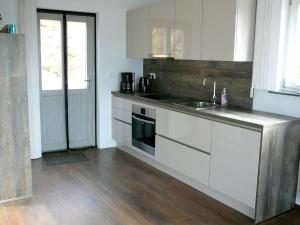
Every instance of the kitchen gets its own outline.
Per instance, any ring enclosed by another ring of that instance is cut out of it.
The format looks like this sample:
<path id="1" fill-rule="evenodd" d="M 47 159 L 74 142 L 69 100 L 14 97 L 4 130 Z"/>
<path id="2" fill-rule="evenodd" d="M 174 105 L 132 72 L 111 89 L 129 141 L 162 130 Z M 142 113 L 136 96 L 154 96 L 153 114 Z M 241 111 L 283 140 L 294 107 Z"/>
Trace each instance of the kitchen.
<path id="1" fill-rule="evenodd" d="M 20 214 L 20 224 L 59 224 L 59 220 L 72 224 L 223 224 L 269 224 L 297 224 L 300 219 L 299 212 L 296 205 L 299 201 L 296 194 L 299 166 L 299 97 L 296 89 L 283 90 L 282 85 L 298 87 L 294 77 L 284 77 L 286 60 L 284 52 L 290 53 L 297 44 L 290 31 L 297 14 L 293 11 L 299 3 L 280 0 L 272 1 L 235 0 L 229 1 L 216 0 L 128 1 L 121 2 L 89 1 L 84 5 L 78 0 L 69 5 L 67 1 L 27 1 L 30 11 L 19 15 L 32 15 L 23 20 L 23 24 L 33 24 L 37 19 L 37 9 L 96 13 L 96 82 L 95 137 L 98 150 L 94 148 L 83 152 L 89 161 L 71 164 L 56 165 L 52 167 L 45 166 L 41 159 L 44 141 L 41 137 L 45 131 L 43 119 L 31 120 L 40 117 L 41 108 L 36 103 L 43 103 L 39 88 L 28 91 L 29 107 L 29 127 L 30 149 L 32 162 L 33 200 L 22 200 L 0 205 L 0 209 L 4 224 L 15 224 L 14 213 Z M 29 64 L 32 65 L 28 83 L 32 87 L 40 87 L 40 72 L 34 69 L 39 57 L 34 50 L 38 45 L 27 43 L 35 47 L 29 55 Z M 31 210 L 39 204 L 46 206 L 42 213 L 49 219 L 40 218 L 36 221 L 26 213 L 18 210 L 20 204 Z M 22 32 L 36 40 L 37 36 L 30 25 Z M 179 195 L 178 199 L 172 199 L 168 191 L 174 195 Z M 21 23 L 11 19 L 7 23 Z M 84 212 L 82 216 L 78 215 L 79 210 Z M 43 193 L 48 189 L 49 195 Z M 101 205 L 105 205 L 101 212 Z"/>

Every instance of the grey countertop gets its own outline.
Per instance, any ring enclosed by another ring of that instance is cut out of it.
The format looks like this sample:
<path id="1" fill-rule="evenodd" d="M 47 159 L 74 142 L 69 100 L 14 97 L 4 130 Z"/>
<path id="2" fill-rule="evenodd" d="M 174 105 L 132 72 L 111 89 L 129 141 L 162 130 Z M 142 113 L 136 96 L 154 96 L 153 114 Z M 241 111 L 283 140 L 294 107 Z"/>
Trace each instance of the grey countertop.
<path id="1" fill-rule="evenodd" d="M 169 100 L 156 100 L 147 98 L 143 95 L 138 93 L 132 94 L 128 94 L 117 92 L 111 92 L 114 96 L 155 106 L 199 117 L 216 121 L 244 127 L 249 129 L 261 131 L 265 128 L 271 127 L 275 126 L 286 125 L 293 122 L 300 122 L 300 118 L 291 117 L 275 114 L 258 111 L 251 110 L 247 110 L 231 108 L 219 108 L 221 107 L 213 108 L 207 108 L 198 110 L 180 105 L 177 105 L 176 102 L 182 102 L 184 99 L 174 97 Z M 190 100 L 184 100 L 187 101 L 192 101 Z"/>

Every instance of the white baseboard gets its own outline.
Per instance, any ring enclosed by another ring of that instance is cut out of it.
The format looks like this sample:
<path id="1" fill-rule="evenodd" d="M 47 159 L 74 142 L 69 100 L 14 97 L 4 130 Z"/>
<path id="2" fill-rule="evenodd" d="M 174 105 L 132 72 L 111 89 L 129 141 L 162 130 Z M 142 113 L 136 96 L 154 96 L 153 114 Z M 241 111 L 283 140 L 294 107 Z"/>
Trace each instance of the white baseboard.
<path id="1" fill-rule="evenodd" d="M 9 202 L 21 200 L 25 199 L 30 198 L 33 196 L 31 195 L 29 196 L 25 196 L 11 199 L 5 200 L 0 201 L 0 204 L 8 203 Z"/>
<path id="2" fill-rule="evenodd" d="M 118 148 L 137 158 L 162 171 L 175 178 L 200 191 L 209 196 L 240 212 L 245 215 L 253 219 L 254 219 L 255 215 L 255 209 L 249 207 L 241 203 L 214 190 L 209 187 L 198 182 L 184 175 L 179 173 L 168 167 L 160 163 L 153 158 L 141 153 L 140 152 L 130 148 L 122 146 Z"/>

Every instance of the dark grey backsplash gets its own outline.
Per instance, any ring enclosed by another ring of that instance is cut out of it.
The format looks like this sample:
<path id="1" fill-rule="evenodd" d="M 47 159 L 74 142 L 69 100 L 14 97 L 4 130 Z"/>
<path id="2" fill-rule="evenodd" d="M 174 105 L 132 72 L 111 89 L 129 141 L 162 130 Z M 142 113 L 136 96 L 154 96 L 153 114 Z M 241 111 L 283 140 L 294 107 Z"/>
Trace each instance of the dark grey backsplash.
<path id="1" fill-rule="evenodd" d="M 156 79 L 152 83 L 151 92 L 159 92 L 182 96 L 193 97 L 199 99 L 211 99 L 213 94 L 213 85 L 214 79 L 217 83 L 217 97 L 220 99 L 221 92 L 223 88 L 227 88 L 229 96 L 229 104 L 234 107 L 241 107 L 247 109 L 252 109 L 253 100 L 250 97 L 250 93 L 252 77 L 252 62 L 230 62 L 208 61 L 180 60 L 166 59 L 144 59 L 144 75 L 151 73 L 156 73 Z M 204 87 L 203 82 L 204 78 L 208 78 Z"/>

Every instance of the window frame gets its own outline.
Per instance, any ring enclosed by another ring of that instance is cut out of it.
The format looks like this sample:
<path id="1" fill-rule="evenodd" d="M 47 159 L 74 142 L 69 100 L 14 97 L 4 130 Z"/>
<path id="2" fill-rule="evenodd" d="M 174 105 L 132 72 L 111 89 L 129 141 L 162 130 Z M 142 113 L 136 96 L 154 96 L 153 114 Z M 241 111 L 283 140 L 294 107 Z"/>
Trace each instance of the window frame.
<path id="1" fill-rule="evenodd" d="M 282 91 L 297 93 L 300 93 L 300 84 L 293 84 L 291 83 L 297 82 L 297 78 L 293 77 L 298 75 L 293 75 L 291 74 L 295 74 L 295 48 L 297 32 L 299 32 L 298 35 L 300 35 L 300 31 L 297 31 L 296 27 L 297 25 L 298 15 L 300 15 L 300 0 L 289 0 L 289 5 L 290 3 L 287 25 L 286 40 L 285 49 L 286 47 L 285 54 L 285 58 L 284 62 L 285 62 L 283 75 L 282 86 Z M 300 44 L 299 42 L 299 46 L 300 48 Z M 300 61 L 299 64 L 300 66 Z"/>

